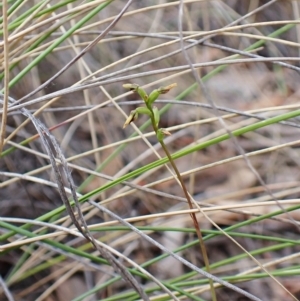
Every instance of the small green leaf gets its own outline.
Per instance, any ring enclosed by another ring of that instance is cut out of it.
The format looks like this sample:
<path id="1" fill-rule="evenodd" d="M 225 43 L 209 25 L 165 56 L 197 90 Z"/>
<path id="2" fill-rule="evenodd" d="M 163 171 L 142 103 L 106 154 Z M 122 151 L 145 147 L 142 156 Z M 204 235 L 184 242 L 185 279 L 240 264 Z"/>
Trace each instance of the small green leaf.
<path id="1" fill-rule="evenodd" d="M 163 128 L 160 129 L 159 128 L 156 135 L 159 142 L 163 141 L 164 137 L 166 136 L 170 136 L 171 134 L 170 132 Z"/>
<path id="2" fill-rule="evenodd" d="M 160 114 L 158 109 L 155 105 L 153 108 L 153 110 L 154 118 L 156 126 L 158 127 L 160 119 Z"/>
<path id="3" fill-rule="evenodd" d="M 144 107 L 138 107 L 134 110 L 138 113 L 141 114 L 145 114 L 149 116 L 151 116 L 151 112 L 148 108 Z"/>

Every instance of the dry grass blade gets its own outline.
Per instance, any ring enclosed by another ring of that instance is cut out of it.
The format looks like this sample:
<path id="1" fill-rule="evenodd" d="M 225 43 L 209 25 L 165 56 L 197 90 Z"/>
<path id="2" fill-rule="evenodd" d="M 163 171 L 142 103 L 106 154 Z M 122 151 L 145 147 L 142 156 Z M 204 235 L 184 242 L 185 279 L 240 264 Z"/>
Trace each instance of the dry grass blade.
<path id="1" fill-rule="evenodd" d="M 0 152 L 2 153 L 6 131 L 7 115 L 8 104 L 9 90 L 9 53 L 10 49 L 8 41 L 8 22 L 7 15 L 8 5 L 7 0 L 4 0 L 3 3 L 2 9 L 3 17 L 3 35 L 4 45 L 3 49 L 4 65 L 4 85 L 3 106 L 3 110 L 1 122 L 0 133 Z"/>
<path id="2" fill-rule="evenodd" d="M 23 104 L 19 104 L 13 105 L 8 108 L 8 112 L 11 112 L 27 106 L 28 106 L 58 97 L 61 97 L 73 93 L 83 91 L 83 90 L 106 85 L 114 83 L 122 82 L 139 78 L 156 75 L 168 73 L 178 71 L 183 71 L 183 73 L 190 73 L 190 65 L 181 65 L 183 66 L 174 67 L 141 73 L 120 77 L 113 79 L 106 80 L 85 84 L 79 85 L 75 87 L 63 89 L 57 92 L 54 92 L 38 98 L 34 99 Z M 271 58 L 259 57 L 254 57 L 250 59 L 219 60 L 214 62 L 192 64 L 193 68 L 212 67 L 217 66 L 228 65 L 232 65 L 244 63 L 246 64 L 251 63 L 259 63 L 263 62 L 267 63 L 269 62 L 274 64 L 277 62 L 282 65 L 282 61 L 287 61 L 296 62 L 300 61 L 300 59 L 296 57 L 275 57 Z M 293 67 L 293 69 L 299 71 L 299 67 Z M 4 110 L 0 110 L 0 114 L 2 114 Z"/>
<path id="3" fill-rule="evenodd" d="M 261 301 L 262 300 L 237 287 L 215 276 L 208 273 L 201 269 L 200 269 L 189 262 L 183 258 L 174 253 L 170 251 L 160 244 L 146 235 L 141 231 L 139 230 L 123 219 L 119 218 L 117 215 L 110 211 L 106 208 L 94 202 L 90 201 L 91 204 L 96 207 L 100 210 L 108 214 L 117 220 L 123 225 L 128 227 L 133 231 L 137 233 L 142 237 L 150 242 L 154 245 L 161 249 L 164 252 L 168 254 L 182 263 L 191 269 L 209 279 L 243 295 L 247 297 L 251 300 Z"/>
<path id="4" fill-rule="evenodd" d="M 0 277 L 0 287 L 2 287 L 6 297 L 8 301 L 14 301 L 15 299 L 14 300 L 13 296 L 9 290 L 6 284 L 3 280 L 1 276 Z"/>

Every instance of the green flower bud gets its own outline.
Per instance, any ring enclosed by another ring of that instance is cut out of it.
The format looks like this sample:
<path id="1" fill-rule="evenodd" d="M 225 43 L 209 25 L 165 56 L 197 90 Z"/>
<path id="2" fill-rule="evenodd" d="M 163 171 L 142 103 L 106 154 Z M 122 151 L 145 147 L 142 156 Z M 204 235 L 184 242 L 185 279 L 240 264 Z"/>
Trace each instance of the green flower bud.
<path id="1" fill-rule="evenodd" d="M 123 84 L 123 88 L 128 89 L 128 90 L 136 92 L 136 90 L 139 86 L 136 84 L 132 84 L 128 83 L 130 84 Z"/>
<path id="2" fill-rule="evenodd" d="M 174 83 L 167 86 L 163 87 L 160 87 L 158 90 L 160 94 L 164 94 L 168 93 L 171 89 L 177 86 L 177 83 Z"/>
<path id="3" fill-rule="evenodd" d="M 154 105 L 153 110 L 154 118 L 156 126 L 158 127 L 160 119 L 160 116 L 158 108 L 155 106 Z"/>
<path id="4" fill-rule="evenodd" d="M 151 106 L 159 96 L 161 94 L 158 89 L 154 89 L 156 90 L 153 90 L 150 94 L 148 98 L 147 104 L 149 105 L 147 106 Z"/>
<path id="5" fill-rule="evenodd" d="M 125 122 L 123 126 L 123 128 L 127 128 L 125 127 L 131 123 L 131 122 L 135 121 L 138 117 L 138 112 L 135 111 L 137 110 L 133 110 L 128 117 Z"/>
<path id="6" fill-rule="evenodd" d="M 144 89 L 138 86 L 140 85 L 137 84 L 125 84 L 122 86 L 126 89 L 130 89 L 128 90 L 133 91 L 139 94 L 142 99 L 146 102 L 148 100 L 148 96 Z"/>
<path id="7" fill-rule="evenodd" d="M 161 87 L 158 89 L 153 90 L 150 94 L 148 98 L 147 104 L 149 107 L 149 105 L 151 106 L 159 96 L 161 94 L 165 94 L 171 90 L 172 88 L 178 86 L 176 85 L 178 84 L 174 83 L 164 87 Z"/>
<path id="8" fill-rule="evenodd" d="M 134 110 L 138 113 L 141 114 L 147 114 L 145 115 L 151 116 L 151 113 L 149 109 L 145 107 L 138 107 Z"/>
<path id="9" fill-rule="evenodd" d="M 163 141 L 164 137 L 166 136 L 170 136 L 171 134 L 170 132 L 165 129 L 161 128 L 162 129 L 158 129 L 157 133 L 156 137 L 157 136 L 158 141 L 161 141 L 159 142 Z"/>

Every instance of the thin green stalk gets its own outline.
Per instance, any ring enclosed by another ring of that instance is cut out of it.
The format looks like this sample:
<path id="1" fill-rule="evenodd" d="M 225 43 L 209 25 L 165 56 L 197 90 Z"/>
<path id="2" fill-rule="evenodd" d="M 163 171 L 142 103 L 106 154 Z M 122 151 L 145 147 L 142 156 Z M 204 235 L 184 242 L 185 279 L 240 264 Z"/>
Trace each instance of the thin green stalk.
<path id="1" fill-rule="evenodd" d="M 194 209 L 191 199 L 184 182 L 180 173 L 174 161 L 163 140 L 161 139 L 159 142 L 168 158 L 170 163 L 172 166 L 180 183 L 180 185 L 183 191 L 188 203 L 190 209 Z M 200 248 L 201 254 L 202 252 L 204 262 L 207 272 L 211 274 L 211 271 L 208 257 L 206 248 L 203 239 L 200 226 L 196 217 L 195 213 L 190 214 L 190 215 L 192 219 L 197 236 L 199 240 Z M 217 300 L 214 286 L 212 279 L 209 279 L 209 282 L 211 290 L 212 296 L 212 300 L 216 301 Z M 153 118 L 151 118 L 153 128 L 156 134 L 158 134 L 158 130 L 156 126 Z"/>
<path id="2" fill-rule="evenodd" d="M 269 275 L 266 273 L 256 273 L 254 274 L 248 274 L 242 275 L 228 276 L 220 277 L 220 279 L 225 280 L 232 283 L 240 282 L 250 280 L 268 277 Z M 294 268 L 289 270 L 285 269 L 279 269 L 269 272 L 274 276 L 278 276 L 276 277 L 285 276 L 299 276 L 300 274 L 300 269 L 298 268 Z M 176 285 L 178 286 L 191 286 L 207 284 L 207 279 L 198 279 L 200 280 L 195 280 L 183 282 L 179 284 Z"/>

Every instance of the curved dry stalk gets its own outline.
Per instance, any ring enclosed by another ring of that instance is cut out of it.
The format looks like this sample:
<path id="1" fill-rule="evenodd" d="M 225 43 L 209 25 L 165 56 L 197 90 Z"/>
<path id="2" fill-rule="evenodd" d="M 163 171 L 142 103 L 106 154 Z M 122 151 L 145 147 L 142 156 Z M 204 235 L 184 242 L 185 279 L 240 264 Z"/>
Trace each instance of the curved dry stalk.
<path id="1" fill-rule="evenodd" d="M 39 134 L 44 147 L 48 155 L 55 177 L 55 179 L 58 189 L 60 195 L 68 213 L 72 221 L 78 230 L 100 253 L 124 279 L 146 301 L 149 299 L 137 281 L 128 271 L 125 266 L 118 261 L 114 256 L 96 241 L 90 232 L 84 219 L 77 196 L 76 187 L 74 184 L 70 171 L 69 171 L 67 162 L 56 140 L 49 131 L 47 127 L 25 109 L 21 108 L 22 112 L 26 117 L 30 119 Z M 70 203 L 64 187 L 64 177 L 66 178 L 71 192 L 72 197 L 75 203 L 75 207 L 77 211 L 76 216 Z M 60 164 L 58 164 L 56 157 L 58 157 Z"/>

